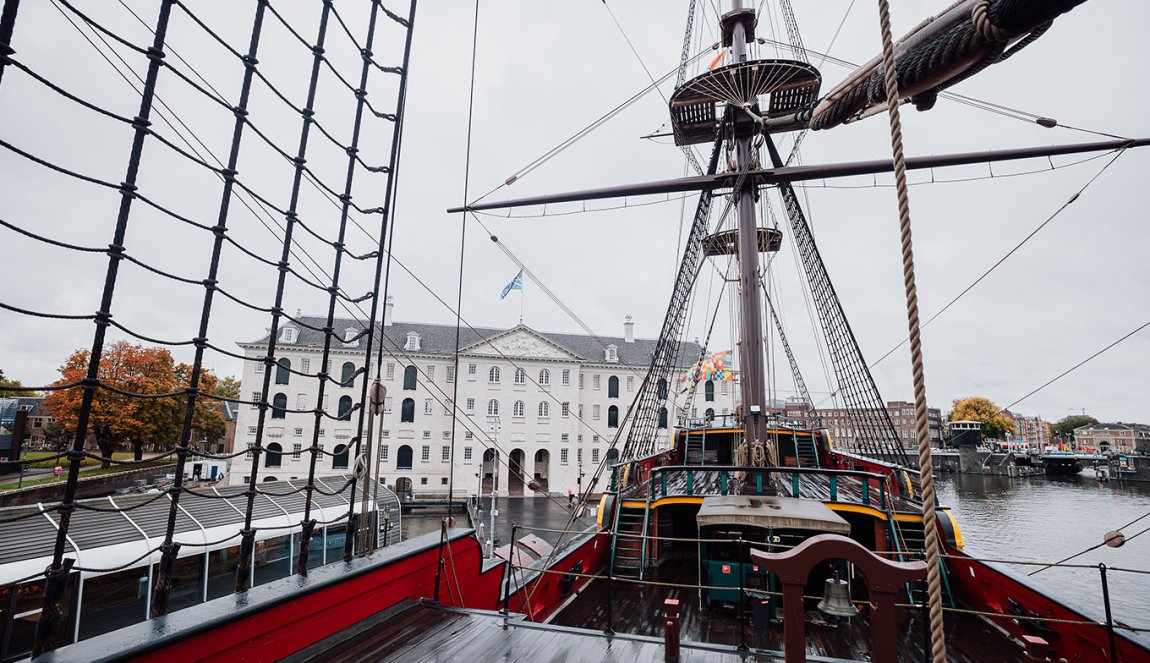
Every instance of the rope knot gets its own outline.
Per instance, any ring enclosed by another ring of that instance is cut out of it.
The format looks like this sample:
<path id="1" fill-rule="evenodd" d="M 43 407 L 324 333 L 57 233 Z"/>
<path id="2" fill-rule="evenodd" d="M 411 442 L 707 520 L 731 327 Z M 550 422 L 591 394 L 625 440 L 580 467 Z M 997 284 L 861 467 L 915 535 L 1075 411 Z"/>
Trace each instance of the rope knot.
<path id="1" fill-rule="evenodd" d="M 979 0 L 972 9 L 971 16 L 972 22 L 978 34 L 988 41 L 999 42 L 1004 42 L 1008 41 L 1018 35 L 1016 35 L 993 24 L 989 16 L 989 8 L 991 4 L 991 0 Z"/>

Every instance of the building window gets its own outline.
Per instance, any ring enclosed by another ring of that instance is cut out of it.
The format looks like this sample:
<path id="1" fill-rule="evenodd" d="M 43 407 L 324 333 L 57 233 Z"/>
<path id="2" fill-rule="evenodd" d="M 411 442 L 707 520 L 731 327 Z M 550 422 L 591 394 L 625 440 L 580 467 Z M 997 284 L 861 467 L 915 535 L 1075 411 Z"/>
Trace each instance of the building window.
<path id="1" fill-rule="evenodd" d="M 526 376 L 525 371 L 521 368 L 517 368 L 515 371 L 513 381 L 514 379 L 514 384 L 525 384 L 526 380 Z"/>
<path id="2" fill-rule="evenodd" d="M 542 369 L 539 374 L 539 384 L 545 386 L 550 384 L 550 373 L 548 369 Z"/>
<path id="3" fill-rule="evenodd" d="M 561 375 L 561 383 L 565 386 L 570 385 L 570 369 L 563 369 Z"/>
<path id="4" fill-rule="evenodd" d="M 584 407 L 582 403 L 578 404 L 578 411 L 577 417 L 581 419 L 584 415 Z"/>
<path id="5" fill-rule="evenodd" d="M 281 332 L 280 338 L 280 342 L 287 343 L 294 343 L 296 340 L 296 334 L 297 330 L 293 328 L 289 327 L 284 327 Z"/>
<path id="6" fill-rule="evenodd" d="M 254 435 L 257 431 L 257 427 L 255 426 L 249 426 L 248 433 Z"/>
<path id="7" fill-rule="evenodd" d="M 413 365 L 409 365 L 404 368 L 403 390 L 415 390 L 417 387 L 417 368 Z"/>
<path id="8" fill-rule="evenodd" d="M 476 403 L 474 398 L 468 398 L 466 401 L 466 412 L 470 413 L 474 412 L 475 408 L 475 403 Z"/>
<path id="9" fill-rule="evenodd" d="M 600 419 L 600 405 L 595 403 L 592 407 L 592 419 L 596 420 Z"/>
<path id="10" fill-rule="evenodd" d="M 442 462 L 446 462 L 450 461 L 450 446 L 442 446 Z"/>
<path id="11" fill-rule="evenodd" d="M 720 389 L 722 395 L 728 395 L 728 382 L 725 380 L 720 383 Z"/>
<path id="12" fill-rule="evenodd" d="M 577 463 L 582 464 L 583 462 L 583 456 L 584 456 L 582 448 L 578 448 L 577 451 Z"/>
<path id="13" fill-rule="evenodd" d="M 454 403 L 452 399 L 446 399 L 444 406 L 444 415 L 451 415 L 454 410 Z"/>
<path id="14" fill-rule="evenodd" d="M 293 460 L 299 460 L 301 455 L 301 444 L 297 443 L 292 444 L 292 456 Z"/>
<path id="15" fill-rule="evenodd" d="M 455 366 L 446 366 L 446 383 L 454 383 L 455 377 Z"/>
<path id="16" fill-rule="evenodd" d="M 393 397 L 387 395 L 384 399 L 384 413 L 391 413 L 392 411 Z"/>
<path id="17" fill-rule="evenodd" d="M 414 422 L 415 401 L 411 398 L 405 398 L 401 404 L 401 422 L 406 423 Z"/>
<path id="18" fill-rule="evenodd" d="M 430 458 L 430 445 L 423 445 L 421 449 L 421 462 L 429 462 Z"/>
<path id="19" fill-rule="evenodd" d="M 421 477 L 420 480 L 421 485 L 427 485 L 428 483 L 428 478 L 426 477 Z"/>
<path id="20" fill-rule="evenodd" d="M 279 442 L 271 442 L 263 456 L 263 468 L 278 468 L 283 456 L 283 447 L 279 446 Z"/>
<path id="21" fill-rule="evenodd" d="M 300 371 L 303 373 L 310 373 L 310 358 L 300 358 Z"/>
<path id="22" fill-rule="evenodd" d="M 247 451 L 245 457 L 246 460 L 252 460 L 254 457 L 254 451 L 256 446 L 255 443 L 247 443 Z"/>
<path id="23" fill-rule="evenodd" d="M 468 367 L 468 374 L 473 376 L 477 374 L 477 365 L 475 364 L 469 364 Z"/>
<path id="24" fill-rule="evenodd" d="M 450 440 L 451 438 L 451 431 L 443 431 L 442 437 L 446 440 Z"/>
<path id="25" fill-rule="evenodd" d="M 407 445 L 402 445 L 398 448 L 397 455 L 397 470 L 411 470 L 413 465 L 413 450 L 411 446 Z"/>
<path id="26" fill-rule="evenodd" d="M 286 417 L 287 398 L 286 394 L 278 393 L 273 396 L 271 419 L 285 419 Z"/>
<path id="27" fill-rule="evenodd" d="M 465 463 L 472 461 L 472 447 L 468 446 L 465 446 L 463 452 L 463 458 Z"/>
<path id="28" fill-rule="evenodd" d="M 422 434 L 422 438 L 425 439 L 430 439 L 431 437 L 431 431 L 429 430 L 424 430 Z"/>
<path id="29" fill-rule="evenodd" d="M 592 390 L 599 390 L 601 384 L 600 379 L 600 375 L 597 374 L 592 376 Z"/>
<path id="30" fill-rule="evenodd" d="M 299 410 L 307 410 L 307 394 L 301 393 L 297 394 L 296 409 Z"/>
<path id="31" fill-rule="evenodd" d="M 591 457 L 593 464 L 598 464 L 600 456 L 600 450 L 597 448 L 593 448 Z"/>
<path id="32" fill-rule="evenodd" d="M 608 428 L 617 428 L 619 425 L 619 410 L 617 406 L 613 405 L 608 408 Z"/>
<path id="33" fill-rule="evenodd" d="M 352 398 L 349 396 L 343 396 L 339 399 L 338 406 L 338 419 L 342 421 L 350 421 L 352 408 Z"/>
<path id="34" fill-rule="evenodd" d="M 343 346 L 358 346 L 358 330 L 354 328 L 346 328 L 344 333 L 343 342 Z"/>
<path id="35" fill-rule="evenodd" d="M 580 373 L 578 381 L 578 387 L 581 391 L 584 387 L 584 374 Z"/>
<path id="36" fill-rule="evenodd" d="M 538 413 L 539 417 L 549 417 L 549 405 L 546 401 L 539 403 Z"/>
<path id="37" fill-rule="evenodd" d="M 658 400 L 666 400 L 668 396 L 668 384 L 666 379 L 660 378 L 657 384 L 657 396 Z"/>
<path id="38" fill-rule="evenodd" d="M 525 405 L 523 401 L 515 401 L 513 405 L 513 417 L 523 417 L 525 410 Z"/>
<path id="39" fill-rule="evenodd" d="M 326 434 L 326 430 L 321 428 L 320 430 L 319 428 L 318 433 L 317 433 L 319 437 L 324 437 Z M 321 450 L 322 449 L 322 445 L 320 445 Z"/>
<path id="40" fill-rule="evenodd" d="M 263 364 L 262 359 L 254 364 L 254 372 L 257 374 L 263 374 L 265 371 L 265 365 Z"/>
<path id="41" fill-rule="evenodd" d="M 425 414 L 429 415 L 433 413 L 433 407 L 432 403 L 433 403 L 432 399 L 425 399 L 425 409 L 424 407 Z"/>
<path id="42" fill-rule="evenodd" d="M 344 362 L 341 368 L 341 386 L 346 388 L 354 386 L 354 382 L 356 371 L 355 365 L 351 362 Z"/>
<path id="43" fill-rule="evenodd" d="M 489 372 L 489 383 L 500 383 L 500 368 L 492 366 Z"/>
<path id="44" fill-rule="evenodd" d="M 605 350 L 605 361 L 609 363 L 614 363 L 618 362 L 618 354 L 617 347 L 613 344 L 607 346 Z"/>
<path id="45" fill-rule="evenodd" d="M 561 417 L 569 417 L 570 413 L 570 406 L 569 402 L 563 402 L 561 405 Z"/>
<path id="46" fill-rule="evenodd" d="M 715 416 L 715 412 L 713 408 L 707 408 L 704 413 L 705 420 L 709 423 L 713 422 Z"/>
<path id="47" fill-rule="evenodd" d="M 335 447 L 332 463 L 332 469 L 348 469 L 349 451 L 349 446 L 342 444 L 340 444 Z"/>
<path id="48" fill-rule="evenodd" d="M 381 431 L 381 437 L 385 439 L 389 438 L 390 436 L 390 430 L 386 429 L 385 429 Z"/>
<path id="49" fill-rule="evenodd" d="M 619 380 L 617 376 L 610 376 L 608 380 L 608 398 L 619 398 Z"/>
<path id="50" fill-rule="evenodd" d="M 487 409 L 487 414 L 490 416 L 497 416 L 499 413 L 499 404 L 497 400 L 493 399 L 489 401 Z"/>
<path id="51" fill-rule="evenodd" d="M 277 368 L 275 380 L 275 384 L 280 384 L 285 385 L 289 384 L 291 364 L 290 360 L 286 358 L 281 358 L 277 363 Z"/>
<path id="52" fill-rule="evenodd" d="M 464 439 L 467 440 L 471 440 L 475 437 L 472 431 L 466 431 L 464 434 Z"/>
<path id="53" fill-rule="evenodd" d="M 302 437 L 303 433 L 303 428 L 299 427 L 295 427 L 293 431 L 293 435 L 296 437 Z"/>
<path id="54" fill-rule="evenodd" d="M 634 391 L 634 384 L 635 380 L 634 376 L 627 376 L 627 391 Z"/>
<path id="55" fill-rule="evenodd" d="M 435 371 L 435 365 L 427 365 L 426 370 L 426 377 L 428 381 L 434 381 Z"/>
<path id="56" fill-rule="evenodd" d="M 569 461 L 569 452 L 568 448 L 560 448 L 560 461 L 561 465 L 567 465 Z"/>
<path id="57" fill-rule="evenodd" d="M 406 341 L 404 349 L 408 351 L 421 351 L 421 338 L 419 334 L 415 332 L 409 332 L 406 336 Z"/>
<path id="58" fill-rule="evenodd" d="M 382 462 L 388 461 L 389 453 L 389 445 L 382 445 L 381 447 L 380 458 Z"/>
<path id="59" fill-rule="evenodd" d="M 659 411 L 658 428 L 662 429 L 666 429 L 668 426 L 668 411 L 666 407 L 661 407 Z"/>
<path id="60" fill-rule="evenodd" d="M 713 402 L 715 399 L 715 387 L 714 380 L 707 380 L 704 385 L 704 389 L 705 401 L 709 402 Z"/>
<path id="61" fill-rule="evenodd" d="M 388 363 L 386 367 L 386 379 L 390 381 L 394 379 L 395 375 L 395 363 Z"/>

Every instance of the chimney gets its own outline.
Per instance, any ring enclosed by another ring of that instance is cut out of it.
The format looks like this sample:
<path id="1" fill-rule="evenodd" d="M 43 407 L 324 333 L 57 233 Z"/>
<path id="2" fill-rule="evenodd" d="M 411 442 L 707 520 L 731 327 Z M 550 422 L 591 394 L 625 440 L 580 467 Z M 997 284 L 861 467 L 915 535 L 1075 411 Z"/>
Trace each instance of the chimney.
<path id="1" fill-rule="evenodd" d="M 393 321 L 392 317 L 393 315 L 393 309 L 394 305 L 392 296 L 388 296 L 385 302 L 383 323 L 385 327 L 392 325 Z"/>
<path id="2" fill-rule="evenodd" d="M 624 341 L 627 343 L 634 343 L 634 325 L 631 314 L 625 317 L 624 330 Z"/>

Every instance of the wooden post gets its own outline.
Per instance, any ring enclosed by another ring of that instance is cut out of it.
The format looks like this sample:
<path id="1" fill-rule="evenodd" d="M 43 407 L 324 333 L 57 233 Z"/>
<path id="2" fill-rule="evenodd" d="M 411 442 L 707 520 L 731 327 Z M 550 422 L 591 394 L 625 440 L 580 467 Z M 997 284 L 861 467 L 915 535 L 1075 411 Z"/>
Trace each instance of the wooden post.
<path id="1" fill-rule="evenodd" d="M 665 599 L 664 604 L 665 611 L 664 628 L 665 654 L 664 659 L 666 663 L 678 663 L 680 656 L 680 643 L 681 623 L 679 609 L 679 601 L 675 599 Z"/>

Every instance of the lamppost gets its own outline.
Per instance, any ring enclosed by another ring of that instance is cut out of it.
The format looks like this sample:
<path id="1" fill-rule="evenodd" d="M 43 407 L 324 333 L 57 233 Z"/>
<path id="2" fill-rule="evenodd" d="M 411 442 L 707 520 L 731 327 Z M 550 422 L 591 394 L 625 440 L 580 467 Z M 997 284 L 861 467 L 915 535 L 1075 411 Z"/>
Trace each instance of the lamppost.
<path id="1" fill-rule="evenodd" d="M 492 484 L 490 500 L 490 511 L 487 550 L 487 557 L 493 556 L 495 535 L 496 517 L 498 516 L 497 501 L 499 470 L 499 453 L 497 444 L 500 422 L 498 415 L 489 418 L 492 443 Z"/>

